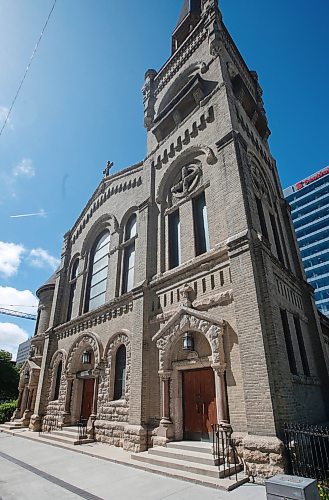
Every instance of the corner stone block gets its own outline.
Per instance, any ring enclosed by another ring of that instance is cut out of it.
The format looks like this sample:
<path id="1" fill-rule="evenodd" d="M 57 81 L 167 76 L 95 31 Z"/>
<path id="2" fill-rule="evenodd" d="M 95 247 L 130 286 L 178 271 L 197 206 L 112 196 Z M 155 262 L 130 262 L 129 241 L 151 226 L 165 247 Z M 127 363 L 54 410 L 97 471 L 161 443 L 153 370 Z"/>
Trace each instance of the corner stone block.
<path id="1" fill-rule="evenodd" d="M 275 475 L 284 473 L 285 466 L 284 449 L 284 443 L 276 437 L 259 436 L 251 435 L 246 435 L 242 441 L 243 453 L 243 457 L 248 474 L 256 478 L 257 482 L 263 483 L 265 479 L 267 479 Z"/>

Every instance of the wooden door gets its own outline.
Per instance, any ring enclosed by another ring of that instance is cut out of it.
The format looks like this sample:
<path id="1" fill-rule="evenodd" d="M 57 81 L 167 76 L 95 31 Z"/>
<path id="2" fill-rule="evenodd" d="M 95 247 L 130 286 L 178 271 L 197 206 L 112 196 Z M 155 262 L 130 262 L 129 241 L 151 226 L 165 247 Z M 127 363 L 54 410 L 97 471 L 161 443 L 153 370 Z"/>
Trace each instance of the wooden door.
<path id="1" fill-rule="evenodd" d="M 200 369 L 185 371 L 183 373 L 183 404 L 184 426 L 184 439 L 191 440 L 207 440 L 211 439 L 212 429 L 211 425 L 217 423 L 217 413 L 214 374 L 211 368 Z"/>
<path id="2" fill-rule="evenodd" d="M 89 419 L 90 416 L 92 412 L 93 400 L 94 389 L 94 385 L 95 379 L 85 379 L 83 382 L 82 405 L 81 403 L 81 419 Z"/>

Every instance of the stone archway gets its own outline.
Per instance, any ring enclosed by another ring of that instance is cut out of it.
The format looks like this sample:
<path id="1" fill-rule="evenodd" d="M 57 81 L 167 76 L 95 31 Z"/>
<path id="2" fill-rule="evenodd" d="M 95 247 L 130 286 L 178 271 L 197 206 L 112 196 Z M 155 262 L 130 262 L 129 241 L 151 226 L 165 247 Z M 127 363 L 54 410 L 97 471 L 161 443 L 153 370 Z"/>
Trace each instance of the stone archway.
<path id="1" fill-rule="evenodd" d="M 64 424 L 72 424 L 83 418 L 88 418 L 88 432 L 90 437 L 93 437 L 94 423 L 96 419 L 98 399 L 99 376 L 103 366 L 103 347 L 99 337 L 93 333 L 84 333 L 77 338 L 69 350 L 65 367 L 65 376 L 67 380 L 67 386 L 65 402 L 65 409 L 63 421 Z M 83 356 L 84 351 L 90 354 L 89 362 L 84 363 Z M 84 406 L 84 400 L 88 395 L 88 403 Z"/>
<path id="2" fill-rule="evenodd" d="M 211 367 L 214 373 L 217 407 L 218 422 L 228 422 L 228 416 L 227 395 L 225 377 L 226 366 L 223 339 L 226 324 L 224 320 L 211 317 L 208 313 L 201 312 L 191 307 L 191 302 L 187 300 L 153 338 L 159 351 L 159 373 L 161 388 L 161 419 L 157 434 L 157 444 L 163 444 L 169 440 L 182 438 L 182 425 L 178 421 L 182 411 L 173 400 L 173 395 L 177 390 L 177 370 L 186 370 L 193 368 Z M 197 335 L 204 339 L 209 347 L 209 356 L 201 359 L 197 352 L 191 352 L 189 357 L 178 363 L 173 362 L 173 354 L 178 341 L 187 332 Z M 176 389 L 172 389 L 176 382 Z"/>
<path id="3" fill-rule="evenodd" d="M 20 373 L 19 388 L 18 387 L 19 393 L 17 407 L 11 420 L 20 419 L 23 426 L 28 426 L 34 409 L 40 373 L 40 366 L 35 363 L 32 359 L 27 359 L 21 367 Z"/>

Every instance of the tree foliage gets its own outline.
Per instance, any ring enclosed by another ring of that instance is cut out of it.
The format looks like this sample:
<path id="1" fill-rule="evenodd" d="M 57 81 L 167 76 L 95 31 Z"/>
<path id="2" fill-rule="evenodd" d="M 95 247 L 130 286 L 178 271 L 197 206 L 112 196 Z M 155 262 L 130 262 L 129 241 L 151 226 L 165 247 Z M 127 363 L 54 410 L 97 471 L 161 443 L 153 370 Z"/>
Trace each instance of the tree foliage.
<path id="1" fill-rule="evenodd" d="M 11 401 L 13 402 L 5 403 L 1 403 L 0 406 L 0 424 L 2 424 L 10 420 L 16 408 L 17 402 L 18 401 Z"/>
<path id="2" fill-rule="evenodd" d="M 18 369 L 15 365 L 11 360 L 11 355 L 8 351 L 0 350 L 0 402 L 6 401 L 10 401 L 16 399 L 18 395 L 19 373 Z"/>

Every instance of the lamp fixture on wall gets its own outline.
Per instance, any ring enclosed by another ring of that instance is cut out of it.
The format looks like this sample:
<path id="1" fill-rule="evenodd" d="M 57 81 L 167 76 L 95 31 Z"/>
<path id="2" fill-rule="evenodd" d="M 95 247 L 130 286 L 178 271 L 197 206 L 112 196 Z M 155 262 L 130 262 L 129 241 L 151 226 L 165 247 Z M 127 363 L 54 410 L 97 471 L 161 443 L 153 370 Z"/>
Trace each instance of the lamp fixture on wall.
<path id="1" fill-rule="evenodd" d="M 194 348 L 194 340 L 193 336 L 190 332 L 186 332 L 183 337 L 183 350 L 187 350 L 192 351 Z"/>
<path id="2" fill-rule="evenodd" d="M 91 352 L 86 350 L 85 350 L 82 355 L 82 364 L 90 364 L 91 362 Z"/>

